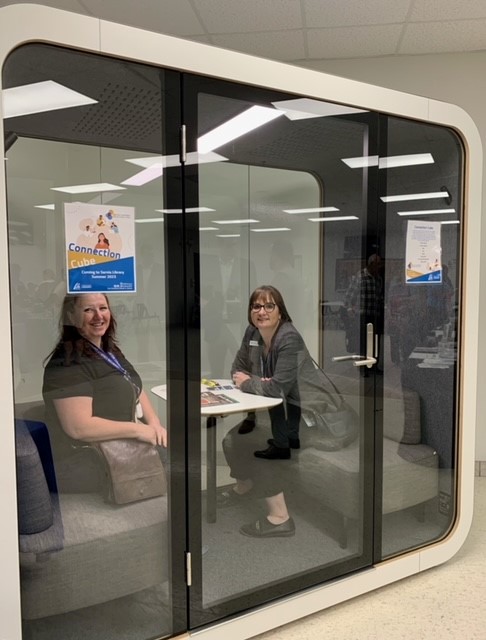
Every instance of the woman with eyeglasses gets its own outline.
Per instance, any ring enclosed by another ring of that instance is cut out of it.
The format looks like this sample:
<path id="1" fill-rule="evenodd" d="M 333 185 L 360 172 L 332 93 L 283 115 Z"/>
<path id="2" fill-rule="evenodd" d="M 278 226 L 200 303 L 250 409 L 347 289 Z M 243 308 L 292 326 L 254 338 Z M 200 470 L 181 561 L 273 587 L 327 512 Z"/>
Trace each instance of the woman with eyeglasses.
<path id="1" fill-rule="evenodd" d="M 257 537 L 285 537 L 295 535 L 295 525 L 287 510 L 283 490 L 286 467 L 277 463 L 261 461 L 288 460 L 291 456 L 291 449 L 300 449 L 299 428 L 301 412 L 302 381 L 311 376 L 315 369 L 312 360 L 301 335 L 293 325 L 281 294 L 276 288 L 266 285 L 257 288 L 250 296 L 248 311 L 249 324 L 232 366 L 232 377 L 234 384 L 244 392 L 273 397 L 283 397 L 283 403 L 269 409 L 272 434 L 264 450 L 248 451 L 255 439 L 255 434 L 250 438 L 236 427 L 228 433 L 223 442 L 223 447 L 230 469 L 230 476 L 236 479 L 236 485 L 220 494 L 220 504 L 236 504 L 251 496 L 265 495 L 269 513 L 265 518 L 241 527 L 240 532 L 245 535 Z"/>

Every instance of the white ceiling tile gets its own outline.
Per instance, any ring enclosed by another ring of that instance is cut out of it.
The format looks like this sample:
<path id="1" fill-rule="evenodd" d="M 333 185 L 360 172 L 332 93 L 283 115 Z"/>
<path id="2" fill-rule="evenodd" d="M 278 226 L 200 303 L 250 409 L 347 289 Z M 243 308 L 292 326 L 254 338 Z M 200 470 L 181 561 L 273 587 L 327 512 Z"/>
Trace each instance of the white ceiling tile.
<path id="1" fill-rule="evenodd" d="M 212 38 L 213 44 L 217 46 L 271 59 L 283 61 L 305 58 L 304 39 L 302 30 L 294 30 L 292 31 L 239 34 L 213 35 Z"/>
<path id="2" fill-rule="evenodd" d="M 409 17 L 411 22 L 422 21 L 457 20 L 480 18 L 486 18 L 486 2 L 482 0 L 415 0 L 412 11 Z"/>
<path id="3" fill-rule="evenodd" d="M 306 25 L 311 28 L 333 27 L 340 26 L 399 23 L 405 21 L 412 0 L 368 0 L 364 1 L 348 0 L 303 0 Z"/>
<path id="4" fill-rule="evenodd" d="M 83 0 L 82 4 L 96 17 L 149 30 L 172 35 L 204 34 L 204 30 L 189 0 Z"/>
<path id="5" fill-rule="evenodd" d="M 196 10 L 209 33 L 225 33 L 263 31 L 276 31 L 303 27 L 302 21 L 300 0 L 195 0 Z"/>
<path id="6" fill-rule="evenodd" d="M 408 25 L 405 29 L 398 53 L 403 54 L 416 54 L 467 51 L 486 49 L 486 19 L 481 20 L 466 20 L 454 22 L 414 23 Z"/>
<path id="7" fill-rule="evenodd" d="M 384 25 L 380 26 L 346 27 L 330 29 L 308 29 L 308 44 L 309 58 L 324 58 L 328 59 L 337 58 L 368 57 L 395 54 L 402 29 L 402 25 Z"/>

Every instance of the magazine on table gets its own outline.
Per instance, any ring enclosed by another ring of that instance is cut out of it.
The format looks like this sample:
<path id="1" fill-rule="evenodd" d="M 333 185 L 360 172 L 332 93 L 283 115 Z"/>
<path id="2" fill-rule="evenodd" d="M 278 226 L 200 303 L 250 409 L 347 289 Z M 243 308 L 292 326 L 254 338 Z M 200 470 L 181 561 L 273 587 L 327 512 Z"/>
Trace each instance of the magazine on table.
<path id="1" fill-rule="evenodd" d="M 210 391 L 201 392 L 201 406 L 211 406 L 224 405 L 238 403 L 238 400 L 231 398 L 224 394 L 217 394 Z"/>

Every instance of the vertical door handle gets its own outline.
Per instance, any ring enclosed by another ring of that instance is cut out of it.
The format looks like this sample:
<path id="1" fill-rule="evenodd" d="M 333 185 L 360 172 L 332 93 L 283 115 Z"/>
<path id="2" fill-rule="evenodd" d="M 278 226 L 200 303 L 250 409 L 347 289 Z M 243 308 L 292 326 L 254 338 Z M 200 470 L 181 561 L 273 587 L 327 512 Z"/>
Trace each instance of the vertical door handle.
<path id="1" fill-rule="evenodd" d="M 359 360 L 354 361 L 353 365 L 357 367 L 364 366 L 371 368 L 377 361 L 375 355 L 375 341 L 374 328 L 372 323 L 368 323 L 366 326 L 366 357 Z"/>

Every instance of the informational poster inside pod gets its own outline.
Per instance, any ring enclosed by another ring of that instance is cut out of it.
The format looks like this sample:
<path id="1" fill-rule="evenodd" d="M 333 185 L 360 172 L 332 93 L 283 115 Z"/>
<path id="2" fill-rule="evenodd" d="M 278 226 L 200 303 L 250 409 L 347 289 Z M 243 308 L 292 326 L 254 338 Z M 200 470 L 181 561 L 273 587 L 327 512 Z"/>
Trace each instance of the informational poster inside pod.
<path id="1" fill-rule="evenodd" d="M 135 212 L 134 207 L 78 203 L 64 203 L 66 255 L 66 265 L 68 293 L 91 292 L 102 292 L 131 293 L 136 292 L 135 265 Z"/>
<path id="2" fill-rule="evenodd" d="M 405 275 L 406 283 L 413 284 L 428 283 L 426 284 L 442 283 L 441 242 L 441 222 L 436 222 L 409 220 L 407 226 L 406 255 Z"/>

